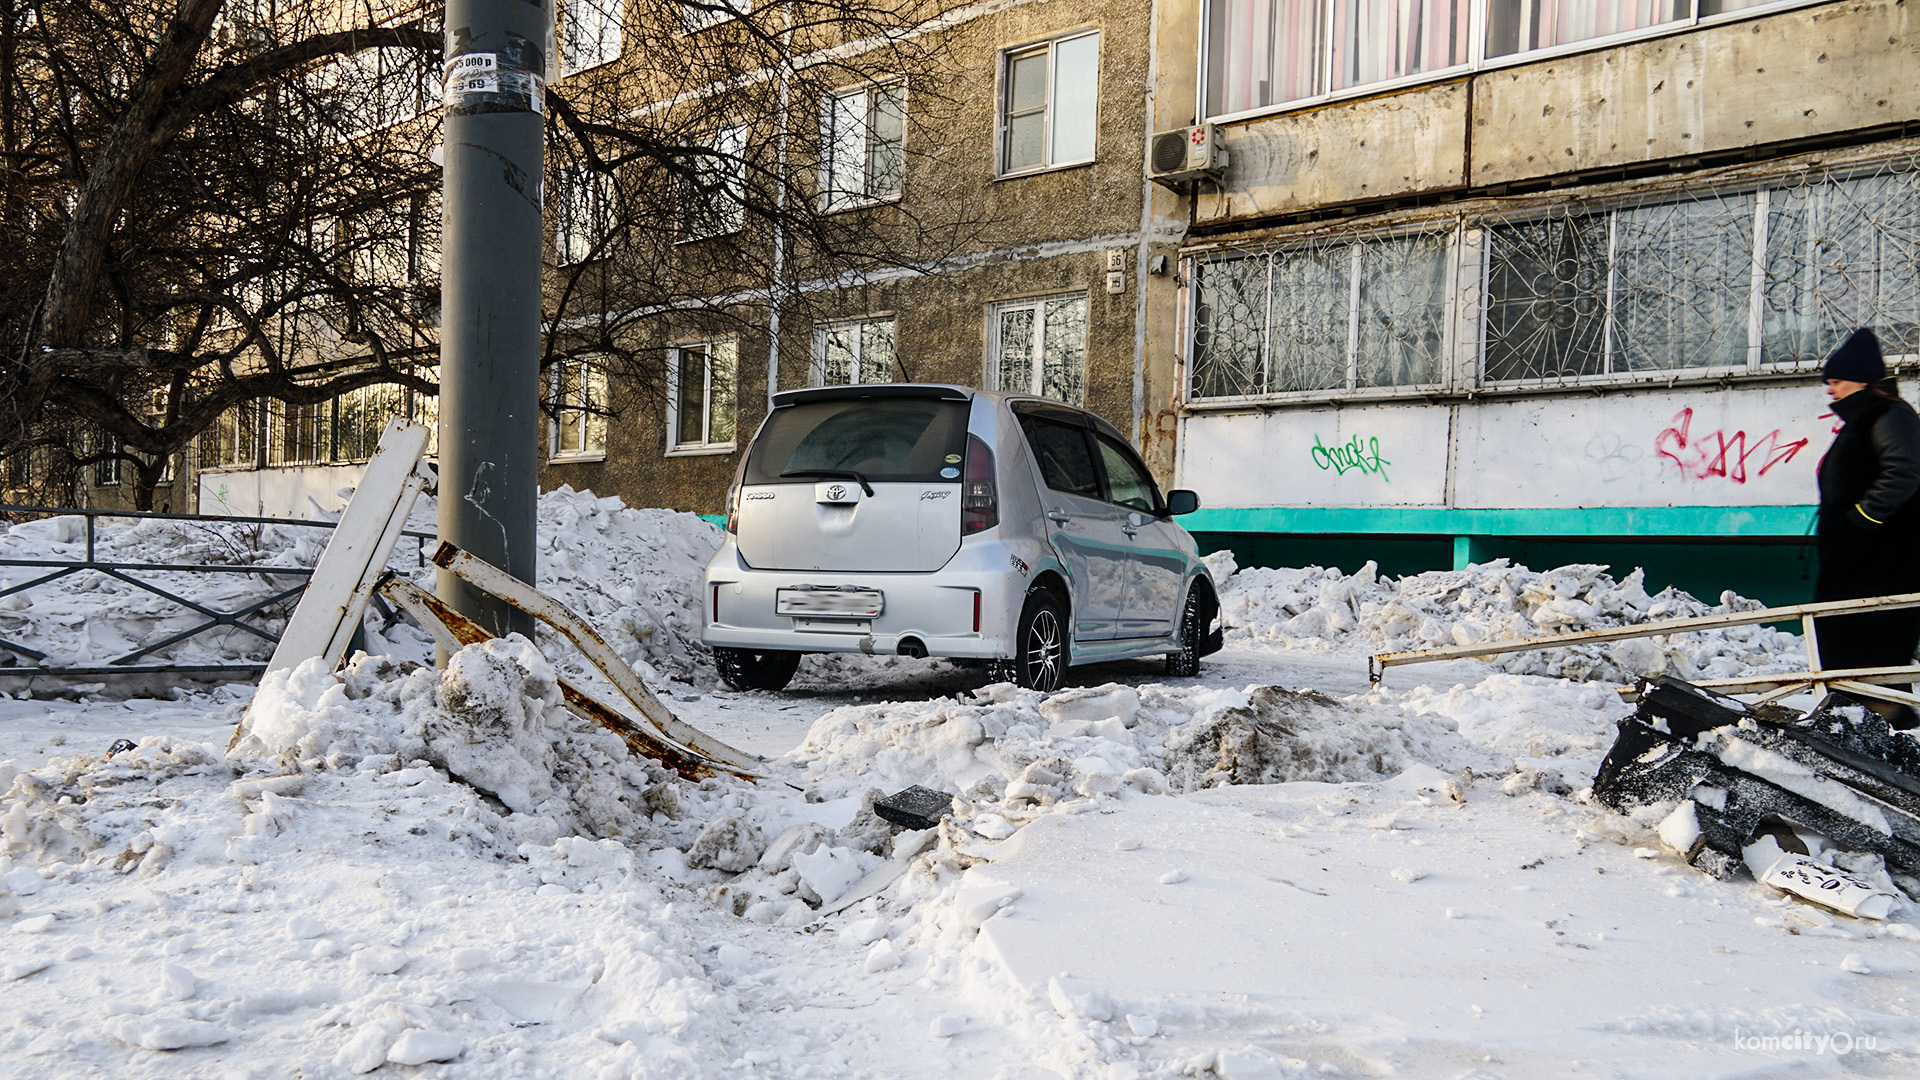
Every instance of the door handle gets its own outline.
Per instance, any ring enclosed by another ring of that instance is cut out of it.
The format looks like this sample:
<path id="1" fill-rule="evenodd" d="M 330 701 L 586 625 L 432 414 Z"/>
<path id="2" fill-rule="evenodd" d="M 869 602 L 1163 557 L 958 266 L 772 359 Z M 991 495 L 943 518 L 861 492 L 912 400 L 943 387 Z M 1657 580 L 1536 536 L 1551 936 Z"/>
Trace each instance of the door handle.
<path id="1" fill-rule="evenodd" d="M 1071 521 L 1071 515 L 1059 510 L 1053 510 L 1046 513 L 1047 519 L 1057 524 L 1065 524 Z"/>
<path id="2" fill-rule="evenodd" d="M 1135 537 L 1138 530 L 1133 524 L 1129 523 L 1122 526 L 1122 532 L 1130 539 Z"/>

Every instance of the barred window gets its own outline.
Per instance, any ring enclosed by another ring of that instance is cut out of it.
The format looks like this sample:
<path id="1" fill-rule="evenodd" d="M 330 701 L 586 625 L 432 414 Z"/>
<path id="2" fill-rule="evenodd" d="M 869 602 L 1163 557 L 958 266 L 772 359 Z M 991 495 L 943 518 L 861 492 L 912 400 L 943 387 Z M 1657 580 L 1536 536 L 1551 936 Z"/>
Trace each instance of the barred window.
<path id="1" fill-rule="evenodd" d="M 1852 328 L 1873 327 L 1890 356 L 1920 355 L 1920 167 L 1901 158 L 1834 174 L 1802 173 L 1768 188 L 1714 189 L 1703 185 L 1682 199 L 1669 190 L 1641 201 L 1586 202 L 1497 216 L 1470 214 L 1450 233 L 1321 238 L 1276 251 L 1216 254 L 1192 261 L 1189 398 L 1200 400 L 1444 385 L 1452 368 L 1464 385 L 1513 385 L 1618 381 L 1684 371 L 1730 374 L 1817 364 Z"/>
<path id="2" fill-rule="evenodd" d="M 991 389 L 1029 393 L 1076 405 L 1084 402 L 1087 316 L 1087 297 L 1078 294 L 998 304 L 992 310 L 988 380 Z"/>
<path id="3" fill-rule="evenodd" d="M 1443 381 L 1446 365 L 1447 287 L 1450 233 L 1336 239 L 1252 256 L 1234 256 L 1196 264 L 1191 389 L 1194 398 L 1226 398 L 1307 391 L 1436 384 Z"/>
<path id="4" fill-rule="evenodd" d="M 1873 325 L 1888 353 L 1920 353 L 1920 174 L 1910 160 L 1899 169 L 1837 181 L 1817 182 L 1767 193 L 1763 348 L 1768 363 L 1818 362 L 1855 326 Z"/>
<path id="5" fill-rule="evenodd" d="M 824 324 L 815 329 L 813 385 L 835 385 L 890 382 L 894 379 L 895 355 L 895 319 L 889 317 Z"/>

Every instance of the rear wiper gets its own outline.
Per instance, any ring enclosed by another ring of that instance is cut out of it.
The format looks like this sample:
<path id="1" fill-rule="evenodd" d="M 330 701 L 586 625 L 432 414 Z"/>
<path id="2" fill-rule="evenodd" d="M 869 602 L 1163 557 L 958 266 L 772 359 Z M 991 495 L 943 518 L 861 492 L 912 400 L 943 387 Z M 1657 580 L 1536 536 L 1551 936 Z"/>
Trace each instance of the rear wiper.
<path id="1" fill-rule="evenodd" d="M 859 472 L 852 470 L 828 469 L 802 469 L 782 472 L 779 476 L 783 478 L 797 478 L 812 477 L 849 479 L 858 482 L 868 497 L 873 497 L 875 492 L 868 480 Z"/>

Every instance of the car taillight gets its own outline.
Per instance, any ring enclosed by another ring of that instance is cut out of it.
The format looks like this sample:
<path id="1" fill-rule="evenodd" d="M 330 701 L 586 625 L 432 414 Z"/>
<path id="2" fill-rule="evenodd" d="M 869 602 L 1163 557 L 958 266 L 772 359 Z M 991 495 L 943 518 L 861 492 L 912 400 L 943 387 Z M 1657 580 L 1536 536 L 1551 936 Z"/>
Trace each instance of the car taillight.
<path id="1" fill-rule="evenodd" d="M 738 531 L 739 497 L 739 489 L 737 485 L 730 489 L 726 506 L 726 521 L 725 528 L 727 533 L 737 535 Z"/>
<path id="2" fill-rule="evenodd" d="M 992 454 L 984 442 L 977 436 L 969 435 L 965 460 L 961 505 L 961 532 L 964 537 L 996 526 L 998 522 L 997 492 L 995 486 Z"/>

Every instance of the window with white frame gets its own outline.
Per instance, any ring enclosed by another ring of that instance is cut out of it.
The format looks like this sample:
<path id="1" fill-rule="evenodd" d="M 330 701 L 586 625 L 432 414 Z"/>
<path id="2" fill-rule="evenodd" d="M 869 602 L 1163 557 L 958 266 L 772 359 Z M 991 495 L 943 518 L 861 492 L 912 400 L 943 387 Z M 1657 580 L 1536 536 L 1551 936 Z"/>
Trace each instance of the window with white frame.
<path id="1" fill-rule="evenodd" d="M 1093 31 L 1003 52 L 1000 121 L 1000 173 L 1009 174 L 1089 161 L 1095 156 L 1100 45 L 1100 33 Z"/>
<path id="2" fill-rule="evenodd" d="M 1205 42 L 1204 111 L 1207 117 L 1227 116 L 1375 84 L 1441 74 L 1479 63 L 1621 35 L 1654 34 L 1685 29 L 1699 22 L 1762 7 L 1788 7 L 1810 0 L 1205 0 L 1202 17 Z M 1472 30 L 1484 27 L 1478 40 Z"/>
<path id="3" fill-rule="evenodd" d="M 679 345 L 669 350 L 668 387 L 668 452 L 731 449 L 735 440 L 737 409 L 737 343 L 728 340 Z"/>
<path id="4" fill-rule="evenodd" d="M 550 375 L 550 390 L 553 407 L 549 433 L 550 457 L 556 460 L 604 457 L 607 445 L 607 380 L 604 366 L 590 358 L 567 358 L 553 365 Z"/>
<path id="5" fill-rule="evenodd" d="M 613 185 L 610 178 L 583 165 L 562 167 L 557 171 L 555 181 L 555 240 L 558 257 L 563 264 L 577 263 L 596 257 L 613 224 Z"/>
<path id="6" fill-rule="evenodd" d="M 686 159 L 680 204 L 682 240 L 693 240 L 732 233 L 744 227 L 745 217 L 746 161 L 748 129 L 744 124 L 721 129 L 709 144 L 706 152 L 691 155 Z"/>
<path id="7" fill-rule="evenodd" d="M 1328 396 L 1359 389 L 1426 391 L 1457 380 L 1456 388 L 1626 382 L 1687 372 L 1713 377 L 1813 367 L 1854 327 L 1870 326 L 1891 356 L 1920 356 L 1920 162 L 1899 158 L 1833 174 L 1797 173 L 1768 188 L 1693 188 L 1522 212 L 1470 215 L 1450 232 L 1324 237 L 1275 250 L 1219 253 L 1193 259 L 1188 394 L 1193 401 L 1276 395 Z"/>
<path id="8" fill-rule="evenodd" d="M 988 381 L 991 389 L 1035 394 L 1077 406 L 1084 402 L 1087 319 L 1087 299 L 1082 293 L 997 304 L 991 309 Z"/>
<path id="9" fill-rule="evenodd" d="M 560 45 L 561 75 L 566 76 L 612 61 L 620 55 L 622 45 L 621 0 L 566 0 L 561 10 Z"/>
<path id="10" fill-rule="evenodd" d="M 890 382 L 894 380 L 895 354 L 895 318 L 886 317 L 823 324 L 815 328 L 813 356 L 813 385 L 833 385 Z"/>
<path id="11" fill-rule="evenodd" d="M 682 0 L 681 13 L 684 32 L 690 34 L 746 14 L 752 10 L 751 0 Z"/>
<path id="12" fill-rule="evenodd" d="M 899 82 L 844 91 L 828 97 L 822 114 L 821 192 L 825 209 L 838 210 L 900 195 L 904 162 L 905 86 Z"/>

